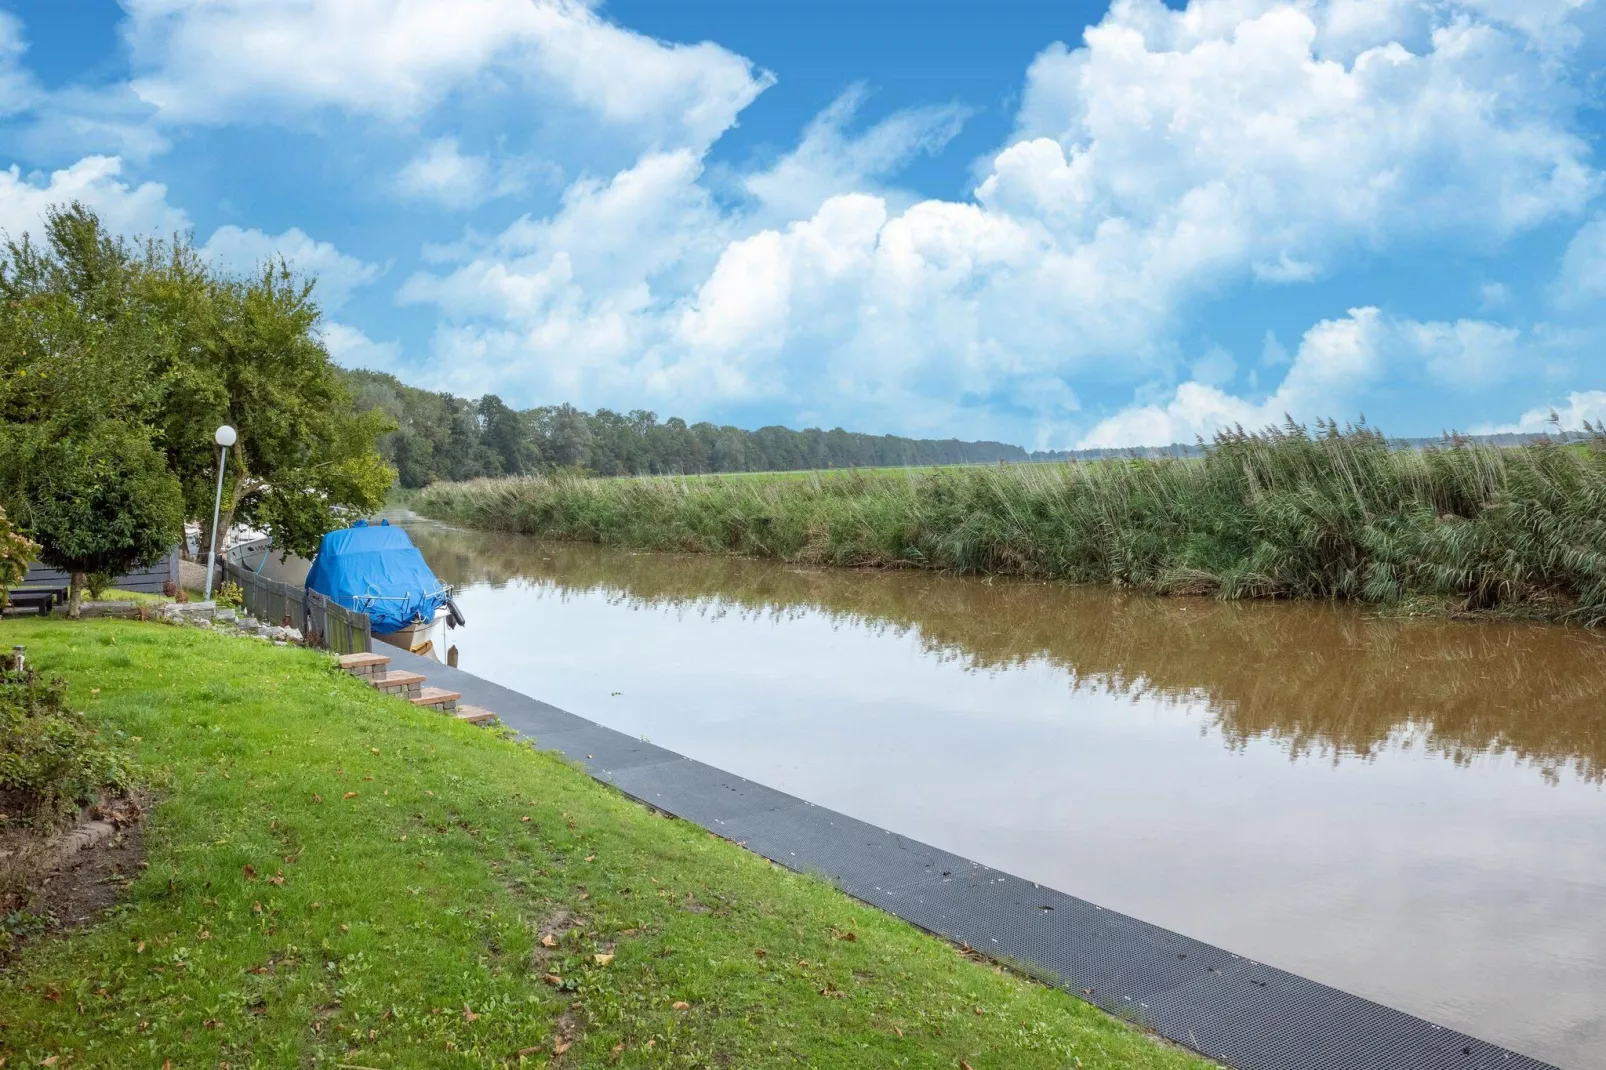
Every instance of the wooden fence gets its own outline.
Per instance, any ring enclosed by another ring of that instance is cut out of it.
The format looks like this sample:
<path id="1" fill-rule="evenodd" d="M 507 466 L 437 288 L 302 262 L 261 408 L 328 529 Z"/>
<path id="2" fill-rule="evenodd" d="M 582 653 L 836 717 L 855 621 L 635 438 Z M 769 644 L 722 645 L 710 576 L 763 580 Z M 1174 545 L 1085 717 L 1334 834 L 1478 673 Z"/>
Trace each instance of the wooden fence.
<path id="1" fill-rule="evenodd" d="M 302 632 L 309 644 L 344 654 L 370 652 L 372 648 L 371 621 L 367 615 L 348 610 L 319 593 L 258 574 L 240 562 L 263 548 L 250 543 L 230 549 L 221 556 L 226 579 L 239 585 L 243 592 L 246 612 L 270 625 L 288 624 Z"/>
<path id="2" fill-rule="evenodd" d="M 171 552 L 149 566 L 115 578 L 110 586 L 117 589 L 147 593 L 161 594 L 169 581 L 178 586 L 180 581 L 179 570 L 179 551 L 176 546 Z M 31 565 L 21 587 L 67 587 L 71 581 L 70 574 L 36 563 Z"/>

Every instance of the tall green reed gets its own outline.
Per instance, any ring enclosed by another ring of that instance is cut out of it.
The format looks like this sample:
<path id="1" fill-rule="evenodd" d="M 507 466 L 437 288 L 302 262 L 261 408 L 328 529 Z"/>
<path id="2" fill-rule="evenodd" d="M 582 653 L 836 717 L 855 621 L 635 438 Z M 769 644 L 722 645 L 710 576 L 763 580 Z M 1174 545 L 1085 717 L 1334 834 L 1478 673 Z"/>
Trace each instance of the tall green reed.
<path id="1" fill-rule="evenodd" d="M 1395 449 L 1372 428 L 1319 423 L 1314 433 L 1292 423 L 1255 433 L 1234 429 L 1220 434 L 1203 457 L 922 470 L 905 473 L 817 473 L 807 478 L 589 479 L 568 474 L 430 486 L 413 503 L 421 513 L 482 528 L 657 549 L 735 552 L 817 564 L 864 567 L 913 567 L 1124 585 L 1165 593 L 1240 598 L 1316 598 L 1386 604 L 1426 596 L 1470 609 L 1518 611 L 1595 626 L 1606 622 L 1606 433 L 1594 428 L 1584 449 L 1548 441 L 1504 449 L 1452 437 L 1428 450 Z"/>

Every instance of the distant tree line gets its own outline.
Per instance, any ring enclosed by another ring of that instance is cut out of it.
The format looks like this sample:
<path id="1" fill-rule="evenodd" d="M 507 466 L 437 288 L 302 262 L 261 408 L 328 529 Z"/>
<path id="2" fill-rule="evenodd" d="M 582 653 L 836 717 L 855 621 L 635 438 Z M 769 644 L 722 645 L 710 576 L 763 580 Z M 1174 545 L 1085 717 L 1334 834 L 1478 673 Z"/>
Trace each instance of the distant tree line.
<path id="1" fill-rule="evenodd" d="M 409 488 L 487 476 L 530 474 L 555 468 L 569 468 L 606 476 L 992 463 L 1033 459 L 1022 447 L 996 442 L 918 439 L 821 429 L 794 430 L 774 425 L 753 431 L 705 422 L 690 424 L 675 416 L 661 422 L 655 413 L 639 409 L 624 414 L 603 408 L 589 413 L 567 404 L 515 410 L 491 393 L 476 400 L 410 387 L 389 374 L 352 370 L 346 376 L 359 410 L 381 410 L 397 428 L 381 439 L 378 447 L 397 472 L 401 485 Z"/>

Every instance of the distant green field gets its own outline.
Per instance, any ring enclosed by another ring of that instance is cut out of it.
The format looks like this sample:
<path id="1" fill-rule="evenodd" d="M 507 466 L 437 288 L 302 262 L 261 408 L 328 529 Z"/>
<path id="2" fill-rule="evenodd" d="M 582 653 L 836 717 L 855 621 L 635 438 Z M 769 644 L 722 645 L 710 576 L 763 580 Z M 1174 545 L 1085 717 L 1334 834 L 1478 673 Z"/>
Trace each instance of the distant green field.
<path id="1" fill-rule="evenodd" d="M 931 472 L 943 469 L 993 467 L 993 465 L 948 465 L 944 466 L 894 466 L 855 468 L 817 469 L 708 473 L 669 477 L 661 476 L 640 476 L 627 478 L 683 478 L 691 480 L 726 480 L 749 481 L 798 480 L 814 477 L 827 478 L 837 478 L 859 476 L 884 476 Z"/>

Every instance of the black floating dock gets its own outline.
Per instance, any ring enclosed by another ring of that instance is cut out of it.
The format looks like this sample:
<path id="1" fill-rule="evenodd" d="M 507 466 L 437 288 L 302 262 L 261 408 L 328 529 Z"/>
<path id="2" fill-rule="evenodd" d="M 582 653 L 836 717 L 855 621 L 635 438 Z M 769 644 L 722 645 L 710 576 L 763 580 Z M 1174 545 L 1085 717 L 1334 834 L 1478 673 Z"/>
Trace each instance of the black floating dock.
<path id="1" fill-rule="evenodd" d="M 657 809 L 690 820 L 794 871 L 823 874 L 848 894 L 935 934 L 1031 970 L 1084 1000 L 1239 1070 L 1553 1070 L 1552 1066 L 1365 999 L 1253 961 L 895 834 L 620 733 L 463 671 L 381 645 L 396 665 L 428 674 L 432 682 L 460 692 L 464 701 L 495 711 L 506 725 L 538 744 L 584 765 L 592 776 Z"/>

